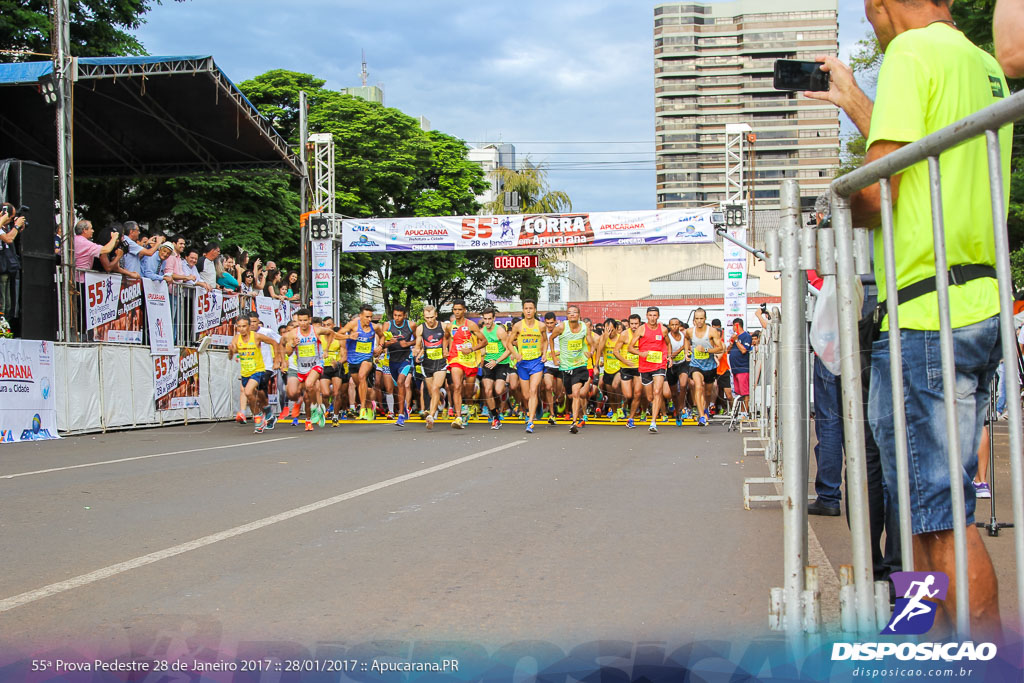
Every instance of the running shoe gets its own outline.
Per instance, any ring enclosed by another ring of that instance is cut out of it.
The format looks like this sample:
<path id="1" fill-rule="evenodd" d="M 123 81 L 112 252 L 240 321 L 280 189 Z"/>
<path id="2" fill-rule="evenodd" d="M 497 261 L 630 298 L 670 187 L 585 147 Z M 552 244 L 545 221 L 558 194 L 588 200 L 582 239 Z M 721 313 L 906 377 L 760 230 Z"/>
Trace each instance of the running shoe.
<path id="1" fill-rule="evenodd" d="M 626 425 L 628 429 L 634 429 L 635 427 L 634 419 L 630 417 L 627 421 Z"/>
<path id="2" fill-rule="evenodd" d="M 253 432 L 257 434 L 263 433 L 265 427 L 265 423 L 262 415 L 257 414 L 254 418 L 254 423 L 255 427 Z"/>
<path id="3" fill-rule="evenodd" d="M 333 410 L 325 411 L 325 421 L 328 422 L 334 423 L 337 419 Z"/>
<path id="4" fill-rule="evenodd" d="M 273 430 L 278 420 L 278 416 L 272 416 L 266 419 L 264 424 L 266 430 Z"/>
<path id="5" fill-rule="evenodd" d="M 448 409 L 448 416 L 450 419 L 454 419 L 455 415 L 454 409 L 450 407 Z"/>
<path id="6" fill-rule="evenodd" d="M 297 403 L 291 407 L 291 417 L 296 418 L 300 417 L 300 405 Z"/>
<path id="7" fill-rule="evenodd" d="M 681 416 L 676 418 L 675 423 L 677 427 L 681 427 L 683 423 L 683 419 Z"/>
<path id="8" fill-rule="evenodd" d="M 365 420 L 372 423 L 375 419 L 375 409 L 371 407 L 366 409 L 366 413 Z"/>
<path id="9" fill-rule="evenodd" d="M 337 414 L 332 415 L 332 427 L 336 428 L 337 427 L 339 426 L 339 419 Z"/>
<path id="10" fill-rule="evenodd" d="M 431 415 L 427 415 L 425 419 L 426 425 L 426 430 L 432 430 L 434 425 L 434 417 Z"/>
<path id="11" fill-rule="evenodd" d="M 240 424 L 246 424 L 247 420 L 245 414 L 242 412 L 238 412 L 235 417 L 235 421 Z"/>
<path id="12" fill-rule="evenodd" d="M 550 425 L 555 425 L 557 424 L 555 419 L 554 416 L 549 415 L 547 418 L 547 424 Z"/>
<path id="13" fill-rule="evenodd" d="M 609 412 L 609 416 L 611 424 L 612 423 L 618 423 L 620 416 L 617 410 L 615 413 L 613 413 Z"/>
<path id="14" fill-rule="evenodd" d="M 988 483 L 975 481 L 973 483 L 975 490 L 976 494 L 976 498 L 984 498 L 986 499 L 991 498 L 991 493 L 990 488 Z"/>
<path id="15" fill-rule="evenodd" d="M 451 424 L 451 428 L 460 430 L 465 428 L 461 418 L 455 418 Z"/>
<path id="16" fill-rule="evenodd" d="M 701 426 L 706 426 L 707 424 L 707 419 L 705 416 L 701 415 L 698 420 L 698 425 Z"/>
<path id="17" fill-rule="evenodd" d="M 656 423 L 652 421 L 648 429 L 649 433 L 655 434 L 658 433 L 658 429 Z"/>
<path id="18" fill-rule="evenodd" d="M 686 421 L 691 419 L 690 411 L 688 409 L 684 409 L 682 412 L 681 419 L 682 420 Z"/>
<path id="19" fill-rule="evenodd" d="M 491 430 L 499 430 L 501 426 L 501 420 L 499 416 L 495 415 L 491 421 Z"/>
<path id="20" fill-rule="evenodd" d="M 588 419 L 586 414 L 585 413 L 580 422 L 580 427 L 586 427 L 587 425 L 587 421 Z"/>
<path id="21" fill-rule="evenodd" d="M 622 419 L 626 416 L 625 415 L 621 408 L 617 408 L 614 415 L 616 419 Z"/>
<path id="22" fill-rule="evenodd" d="M 396 422 L 395 421 L 395 426 L 400 427 L 405 427 L 406 417 L 404 414 L 400 414 L 402 415 L 399 415 Z"/>
<path id="23" fill-rule="evenodd" d="M 299 417 L 296 416 L 292 418 L 291 422 L 292 426 L 299 426 L 300 422 Z"/>
<path id="24" fill-rule="evenodd" d="M 532 420 L 531 421 L 527 421 L 526 424 L 525 431 L 530 434 L 534 433 L 534 424 Z"/>
<path id="25" fill-rule="evenodd" d="M 282 420 L 286 419 L 289 415 L 289 409 L 286 405 L 281 411 L 280 416 L 279 414 L 278 419 Z"/>
<path id="26" fill-rule="evenodd" d="M 484 418 L 490 419 L 490 411 L 488 407 L 487 406 L 483 406 L 480 410 L 480 416 Z"/>
<path id="27" fill-rule="evenodd" d="M 469 416 L 464 414 L 461 418 L 462 428 L 464 428 L 468 426 L 469 422 Z"/>
<path id="28" fill-rule="evenodd" d="M 569 430 L 571 434 L 577 434 L 579 431 L 579 429 L 576 422 L 574 421 L 571 425 L 570 430 Z"/>
<path id="29" fill-rule="evenodd" d="M 312 415 L 313 421 L 321 427 L 325 426 L 325 421 L 324 412 L 322 408 L 318 405 L 314 405 L 312 409 Z"/>
<path id="30" fill-rule="evenodd" d="M 308 420 L 305 421 L 305 426 L 304 431 L 310 432 L 315 430 L 314 429 L 312 422 Z"/>
<path id="31" fill-rule="evenodd" d="M 385 417 L 388 421 L 395 419 L 395 415 L 392 411 L 388 411 Z"/>
<path id="32" fill-rule="evenodd" d="M 347 412 L 350 419 L 354 419 L 357 417 L 357 413 L 356 409 L 354 405 L 350 405 Z M 361 420 L 361 410 L 358 414 Z"/>

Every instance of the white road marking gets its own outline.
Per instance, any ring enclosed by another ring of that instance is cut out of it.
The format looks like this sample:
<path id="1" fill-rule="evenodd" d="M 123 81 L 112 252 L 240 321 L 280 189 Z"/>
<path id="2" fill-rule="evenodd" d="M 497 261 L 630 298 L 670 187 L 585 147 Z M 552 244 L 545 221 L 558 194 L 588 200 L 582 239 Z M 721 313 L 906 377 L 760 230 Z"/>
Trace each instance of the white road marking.
<path id="1" fill-rule="evenodd" d="M 175 455 L 255 445 L 298 438 L 293 436 L 263 440 L 209 447 L 130 457 L 112 460 L 39 470 L 6 475 L 0 475 L 0 479 L 9 479 L 61 471 L 139 460 Z"/>
<path id="2" fill-rule="evenodd" d="M 447 469 L 526 443 L 525 438 L 516 441 L 386 480 L 258 520 L 110 566 L 1 600 L 0 613 L 51 596 L 77 588 L 166 559 L 312 512 L 398 484 Z"/>

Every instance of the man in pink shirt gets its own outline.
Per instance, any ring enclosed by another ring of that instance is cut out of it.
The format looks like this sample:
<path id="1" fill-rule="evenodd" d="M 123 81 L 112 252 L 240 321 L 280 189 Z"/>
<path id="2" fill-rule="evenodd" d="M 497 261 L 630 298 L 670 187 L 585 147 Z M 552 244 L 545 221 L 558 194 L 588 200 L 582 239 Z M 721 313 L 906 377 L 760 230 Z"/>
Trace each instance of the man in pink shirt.
<path id="1" fill-rule="evenodd" d="M 81 219 L 74 226 L 74 255 L 76 271 L 76 281 L 80 283 L 84 282 L 84 270 L 91 270 L 95 258 L 100 254 L 110 253 L 116 246 L 120 239 L 120 234 L 116 231 L 112 231 L 110 241 L 104 246 L 94 243 L 91 239 L 94 233 L 94 229 L 92 223 L 86 219 Z"/>

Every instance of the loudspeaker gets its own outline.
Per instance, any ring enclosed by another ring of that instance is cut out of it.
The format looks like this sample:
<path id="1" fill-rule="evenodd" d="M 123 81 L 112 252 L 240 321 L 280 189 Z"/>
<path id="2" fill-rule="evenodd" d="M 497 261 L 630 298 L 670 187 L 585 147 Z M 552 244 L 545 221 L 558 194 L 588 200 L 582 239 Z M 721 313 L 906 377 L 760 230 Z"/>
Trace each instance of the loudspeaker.
<path id="1" fill-rule="evenodd" d="M 57 291 L 55 279 L 57 260 L 55 253 L 55 211 L 54 192 L 55 176 L 53 168 L 32 162 L 12 160 L 8 168 L 6 200 L 18 208 L 24 205 L 30 206 L 28 228 L 16 239 L 21 265 L 20 280 L 14 284 L 19 304 L 19 317 L 12 322 L 13 332 L 18 336 L 27 339 L 55 341 L 57 332 Z"/>

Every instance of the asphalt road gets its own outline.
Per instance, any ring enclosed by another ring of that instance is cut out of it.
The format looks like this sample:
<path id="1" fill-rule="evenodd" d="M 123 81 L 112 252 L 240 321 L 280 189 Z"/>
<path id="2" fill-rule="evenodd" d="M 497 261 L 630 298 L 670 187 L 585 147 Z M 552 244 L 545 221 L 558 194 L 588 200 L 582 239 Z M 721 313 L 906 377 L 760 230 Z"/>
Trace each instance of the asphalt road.
<path id="1" fill-rule="evenodd" d="M 741 461 L 741 437 L 721 427 L 664 427 L 658 436 L 622 427 L 590 426 L 574 437 L 565 427 L 539 426 L 534 436 L 511 424 L 497 433 L 479 424 L 460 432 L 441 426 L 429 433 L 419 425 L 403 431 L 381 424 L 319 429 L 311 435 L 286 425 L 258 436 L 248 427 L 223 423 L 76 437 L 4 448 L 0 457 L 0 647 L 9 652 L 62 648 L 113 653 L 184 643 L 213 648 L 249 640 L 285 642 L 466 640 L 496 646 L 524 639 L 568 643 L 600 640 L 688 642 L 698 638 L 765 631 L 769 588 L 781 584 L 781 516 L 776 505 L 743 511 L 742 478 L 768 474 L 763 460 Z"/>

